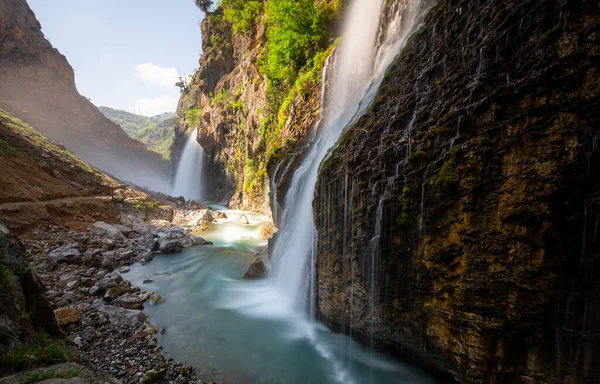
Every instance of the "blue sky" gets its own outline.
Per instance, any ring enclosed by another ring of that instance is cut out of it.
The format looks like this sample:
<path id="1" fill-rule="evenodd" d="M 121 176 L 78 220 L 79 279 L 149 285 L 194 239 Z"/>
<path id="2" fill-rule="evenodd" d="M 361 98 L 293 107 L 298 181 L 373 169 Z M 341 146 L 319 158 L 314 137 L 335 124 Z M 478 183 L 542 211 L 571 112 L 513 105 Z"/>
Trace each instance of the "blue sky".
<path id="1" fill-rule="evenodd" d="M 173 80 L 178 76 L 191 74 L 198 66 L 198 61 L 201 50 L 201 37 L 199 23 L 203 15 L 191 0 L 27 0 L 41 24 L 44 34 L 58 50 L 65 55 L 75 71 L 77 87 L 81 94 L 90 98 L 95 105 L 113 107 L 149 116 L 169 111 L 175 111 L 179 94 Z"/>

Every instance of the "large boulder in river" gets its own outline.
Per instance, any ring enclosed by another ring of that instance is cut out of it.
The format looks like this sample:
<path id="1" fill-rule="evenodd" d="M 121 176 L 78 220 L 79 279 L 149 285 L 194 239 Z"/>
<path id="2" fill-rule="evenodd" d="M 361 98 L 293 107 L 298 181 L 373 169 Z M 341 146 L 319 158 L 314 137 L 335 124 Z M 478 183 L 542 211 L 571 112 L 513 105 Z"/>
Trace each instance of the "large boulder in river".
<path id="1" fill-rule="evenodd" d="M 261 257 L 258 257 L 249 267 L 243 278 L 245 280 L 252 280 L 265 278 L 267 274 L 267 270 L 265 265 Z"/>
<path id="2" fill-rule="evenodd" d="M 23 256 L 26 252 L 25 248 L 19 241 L 4 225 L 0 224 L 0 346 L 18 344 L 20 337 L 30 334 L 36 329 L 43 329 L 50 333 L 58 335 L 62 334 L 59 327 L 53 310 L 45 296 L 45 288 L 37 275 Z"/>

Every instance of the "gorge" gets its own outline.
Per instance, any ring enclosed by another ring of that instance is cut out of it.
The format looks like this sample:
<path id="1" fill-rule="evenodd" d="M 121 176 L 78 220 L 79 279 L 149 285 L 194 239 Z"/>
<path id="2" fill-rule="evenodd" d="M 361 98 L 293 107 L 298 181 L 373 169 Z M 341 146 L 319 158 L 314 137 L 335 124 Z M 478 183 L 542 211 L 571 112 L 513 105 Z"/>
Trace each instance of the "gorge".
<path id="1" fill-rule="evenodd" d="M 600 174 L 600 5 L 586 0 L 304 0 L 194 1 L 204 14 L 201 24 L 202 50 L 197 71 L 182 83 L 173 140 L 168 163 L 108 120 L 75 89 L 71 66 L 46 39 L 25 0 L 8 0 L 0 6 L 0 109 L 0 161 L 6 180 L 0 191 L 0 286 L 10 288 L 21 305 L 0 294 L 0 355 L 13 356 L 13 363 L 0 358 L 0 374 L 15 373 L 15 328 L 24 340 L 36 329 L 60 338 L 63 331 L 83 358 L 77 361 L 99 378 L 83 382 L 244 383 L 600 383 L 600 255 L 598 245 Z M 75 311 L 79 318 L 67 321 L 61 315 Z"/>

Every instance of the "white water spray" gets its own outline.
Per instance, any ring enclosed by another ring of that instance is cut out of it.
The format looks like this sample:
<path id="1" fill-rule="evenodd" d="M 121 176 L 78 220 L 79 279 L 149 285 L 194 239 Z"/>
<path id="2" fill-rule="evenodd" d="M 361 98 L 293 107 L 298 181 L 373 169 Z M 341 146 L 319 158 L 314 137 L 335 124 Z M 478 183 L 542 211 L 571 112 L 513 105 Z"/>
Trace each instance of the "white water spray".
<path id="1" fill-rule="evenodd" d="M 200 201 L 204 199 L 204 191 L 202 178 L 204 162 L 204 150 L 201 145 L 197 142 L 197 129 L 195 129 L 186 143 L 176 172 L 171 192 L 171 196 L 182 196 L 188 199 Z"/>
<path id="2" fill-rule="evenodd" d="M 422 0 L 410 0 L 394 15 L 387 32 L 382 34 L 380 28 L 385 0 L 362 1 L 356 0 L 351 5 L 345 23 L 343 37 L 335 63 L 332 85 L 327 100 L 326 115 L 321 130 L 313 141 L 306 157 L 294 174 L 285 202 L 285 209 L 281 224 L 282 229 L 275 244 L 273 252 L 276 284 L 291 306 L 305 309 L 314 267 L 306 264 L 314 263 L 316 231 L 313 214 L 312 205 L 320 165 L 340 137 L 344 129 L 358 119 L 372 103 L 388 66 L 400 51 L 425 12 Z"/>

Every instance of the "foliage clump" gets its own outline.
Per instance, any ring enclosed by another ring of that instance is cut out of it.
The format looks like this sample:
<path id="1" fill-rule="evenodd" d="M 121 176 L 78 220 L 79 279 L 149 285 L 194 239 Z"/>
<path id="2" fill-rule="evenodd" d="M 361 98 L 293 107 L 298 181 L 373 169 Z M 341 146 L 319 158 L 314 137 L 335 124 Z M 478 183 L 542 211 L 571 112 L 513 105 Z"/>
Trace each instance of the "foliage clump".
<path id="1" fill-rule="evenodd" d="M 3 153 L 7 155 L 12 156 L 16 155 L 16 150 L 9 145 L 6 141 L 0 140 L 0 149 L 2 152 Z"/>
<path id="2" fill-rule="evenodd" d="M 55 340 L 46 333 L 42 331 L 38 331 L 35 335 L 16 347 L 0 355 L 0 371 L 16 372 L 32 368 L 60 363 L 68 362 L 73 360 L 73 354 L 69 348 L 60 340 Z"/>

